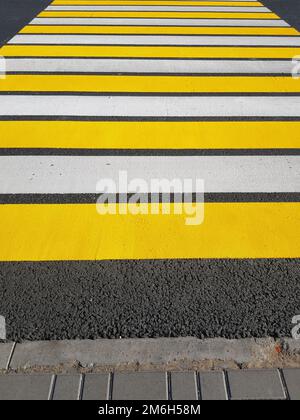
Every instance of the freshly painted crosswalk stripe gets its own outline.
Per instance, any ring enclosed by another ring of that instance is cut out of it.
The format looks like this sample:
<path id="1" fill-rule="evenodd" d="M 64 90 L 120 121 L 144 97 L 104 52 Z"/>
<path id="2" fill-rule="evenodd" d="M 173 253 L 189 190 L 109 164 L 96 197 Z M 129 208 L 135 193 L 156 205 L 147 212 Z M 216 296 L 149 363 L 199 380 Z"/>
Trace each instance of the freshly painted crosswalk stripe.
<path id="1" fill-rule="evenodd" d="M 203 118 L 207 119 L 214 118 L 265 118 L 300 118 L 300 103 L 299 96 L 238 96 L 207 96 L 203 95 L 197 96 L 166 96 L 158 95 L 152 96 L 138 95 L 91 96 L 83 95 L 79 96 L 69 95 L 17 95 L 11 94 L 1 96 L 0 109 L 0 118 L 13 116 L 26 117 L 62 117 L 117 118 L 161 118 L 166 119 Z"/>
<path id="2" fill-rule="evenodd" d="M 8 42 L 8 44 L 16 45 L 20 44 L 35 45 L 33 44 L 58 45 L 165 45 L 198 46 L 278 46 L 300 46 L 300 37 L 290 37 L 244 36 L 195 36 L 189 35 L 185 36 L 171 35 L 164 36 L 142 35 L 132 36 L 134 35 L 44 35 L 17 35 Z"/>
<path id="3" fill-rule="evenodd" d="M 0 49 L 0 54 L 6 57 L 81 57 L 85 57 L 132 58 L 205 58 L 218 58 L 222 59 L 227 58 L 240 59 L 244 58 L 251 59 L 257 59 L 261 58 L 266 59 L 291 59 L 300 54 L 300 47 L 241 47 L 227 47 L 212 46 L 208 47 L 186 46 L 117 46 L 113 45 L 95 46 L 83 46 L 75 45 L 66 47 L 62 45 L 6 45 Z"/>
<path id="4" fill-rule="evenodd" d="M 289 77 L 277 77 L 269 78 L 263 77 L 239 76 L 157 76 L 135 75 L 91 75 L 88 77 L 85 75 L 8 75 L 0 84 L 0 92 L 84 92 L 90 92 L 107 93 L 114 92 L 119 93 L 123 92 L 128 93 L 154 93 L 158 92 L 163 93 L 229 93 L 266 92 L 274 94 L 279 93 L 293 93 L 300 92 L 300 80 Z"/>
<path id="5" fill-rule="evenodd" d="M 161 35 L 164 34 L 197 35 L 276 35 L 299 36 L 299 32 L 295 29 L 290 27 L 246 27 L 198 26 L 129 26 L 87 25 L 41 25 L 28 25 L 21 30 L 19 34 L 31 34 L 35 33 L 40 34 L 48 34 L 52 33 L 59 34 L 126 34 L 157 34 Z"/>
<path id="6" fill-rule="evenodd" d="M 280 19 L 246 19 L 248 18 L 240 19 L 235 15 L 230 19 L 228 15 L 225 19 L 219 18 L 208 19 L 202 18 L 192 18 L 188 19 L 182 18 L 182 14 L 180 18 L 175 19 L 171 18 L 162 19 L 158 17 L 156 18 L 126 18 L 114 17 L 116 18 L 94 17 L 87 18 L 81 17 L 37 17 L 30 22 L 31 25 L 122 25 L 155 26 L 232 26 L 234 27 L 239 26 L 244 27 L 255 26 L 262 27 L 267 26 L 272 27 L 289 27 L 290 25 L 286 22 Z"/>
<path id="7" fill-rule="evenodd" d="M 281 20 L 276 14 L 270 12 L 270 13 L 233 12 L 157 12 L 120 12 L 122 11 L 114 12 L 90 12 L 71 11 L 67 12 L 48 12 L 46 11 L 39 14 L 38 18 L 72 17 L 87 18 L 107 17 L 116 18 L 137 18 L 141 19 L 148 18 L 183 18 L 189 19 L 196 18 L 219 19 L 247 19 L 276 20 Z"/>
<path id="8" fill-rule="evenodd" d="M 171 205 L 171 214 L 163 215 L 160 204 L 160 214 L 118 214 L 98 215 L 95 204 L 50 205 L 48 204 L 0 205 L 0 261 L 92 260 L 123 259 L 188 258 L 298 258 L 300 253 L 299 235 L 300 223 L 300 203 L 205 203 L 205 222 L 196 226 L 185 226 L 186 214 L 174 214 L 174 205 Z"/>
<path id="9" fill-rule="evenodd" d="M 124 59 L 82 58 L 23 58 L 6 58 L 6 69 L 7 73 L 14 72 L 24 73 L 28 72 L 37 73 L 83 73 L 87 74 L 92 73 L 113 73 L 170 74 L 224 74 L 228 73 L 233 74 L 280 74 L 291 75 L 294 65 L 293 60 L 273 60 L 269 61 L 263 60 L 209 60 L 201 59 L 197 60 L 163 59 Z"/>
<path id="10" fill-rule="evenodd" d="M 64 6 L 60 5 L 48 6 L 44 11 L 158 11 L 181 12 L 225 12 L 258 12 L 271 13 L 269 9 L 265 7 L 261 6 L 256 7 L 238 6 L 180 6 L 149 6 L 139 5 L 135 6 L 125 5 L 120 4 L 118 5 L 85 5 L 66 5 Z"/>
<path id="11" fill-rule="evenodd" d="M 300 149 L 300 121 L 207 121 L 203 122 L 195 121 L 172 122 L 164 121 L 139 122 L 131 121 L 31 121 L 4 121 L 0 121 L 0 131 L 6 134 L 0 137 L 0 153 L 33 154 L 32 149 L 36 149 L 38 154 L 70 154 L 78 149 L 77 155 L 84 154 L 86 149 L 89 154 L 116 154 L 120 151 L 145 155 L 154 153 L 163 155 L 173 151 L 179 155 L 183 153 L 191 155 L 208 151 L 217 154 L 219 150 L 226 150 L 233 155 L 235 151 L 249 152 L 258 153 L 283 149 Z"/>
<path id="12" fill-rule="evenodd" d="M 293 57 L 300 54 L 299 32 L 257 1 L 106 1 L 55 1 L 0 50 L 0 54 L 7 58 L 7 78 L 0 83 L 0 131 L 6 134 L 0 137 L 0 244 L 0 261 L 25 261 L 177 258 L 299 258 L 299 192 L 300 187 L 299 134 L 300 120 L 299 81 L 290 77 L 294 67 Z M 147 181 L 153 178 L 202 178 L 205 183 L 206 199 L 204 224 L 187 228 L 184 214 L 98 215 L 95 204 L 96 185 L 99 178 L 108 177 L 116 181 L 120 170 L 127 170 L 130 177 L 141 177 Z"/>
<path id="13" fill-rule="evenodd" d="M 143 179 L 149 188 L 153 179 L 166 179 L 170 180 L 179 179 L 192 179 L 194 189 L 196 178 L 204 181 L 206 193 L 274 193 L 295 192 L 300 193 L 300 156 L 187 156 L 176 157 L 164 156 L 140 157 L 99 156 L 95 157 L 83 156 L 0 156 L 0 179 L 5 181 L 0 183 L 0 194 L 71 194 L 96 193 L 97 182 L 101 179 L 111 179 L 118 187 L 119 171 L 126 171 L 129 181 L 133 179 Z M 139 193 L 156 192 L 160 190 L 140 188 Z M 129 193 L 136 192 L 133 188 Z"/>

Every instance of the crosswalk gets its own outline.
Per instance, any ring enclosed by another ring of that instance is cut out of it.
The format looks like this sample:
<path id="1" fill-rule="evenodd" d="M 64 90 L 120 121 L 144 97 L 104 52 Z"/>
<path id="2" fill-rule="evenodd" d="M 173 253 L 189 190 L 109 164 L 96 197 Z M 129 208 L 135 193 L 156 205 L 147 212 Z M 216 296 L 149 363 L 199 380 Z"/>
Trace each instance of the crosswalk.
<path id="1" fill-rule="evenodd" d="M 7 75 L 0 83 L 0 261 L 17 261 L 218 258 L 300 258 L 300 79 L 294 76 L 300 53 L 300 33 L 258 1 L 98 0 L 55 0 L 0 49 L 0 55 L 5 57 Z M 185 226 L 183 214 L 109 214 L 100 216 L 96 211 L 96 183 L 101 178 L 116 179 L 120 170 L 126 171 L 131 178 L 149 181 L 153 178 L 202 178 L 205 184 L 205 220 L 200 226 Z"/>

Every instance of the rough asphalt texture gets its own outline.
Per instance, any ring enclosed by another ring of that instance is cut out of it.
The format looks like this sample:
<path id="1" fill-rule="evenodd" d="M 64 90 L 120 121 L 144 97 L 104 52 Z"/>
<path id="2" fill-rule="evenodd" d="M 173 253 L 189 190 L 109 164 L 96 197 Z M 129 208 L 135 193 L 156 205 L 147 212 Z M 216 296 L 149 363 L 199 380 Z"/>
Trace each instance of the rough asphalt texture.
<path id="1" fill-rule="evenodd" d="M 230 338 L 274 336 L 290 336 L 293 315 L 300 314 L 300 261 L 288 260 L 161 260 L 153 261 L 62 262 L 0 264 L 0 313 L 6 317 L 8 340 L 36 340 L 88 338 L 148 337 L 167 336 L 194 336 L 202 338 L 219 336 Z"/>
<path id="2" fill-rule="evenodd" d="M 275 336 L 290 336 L 292 316 L 300 313 L 300 260 L 190 260 L 160 261 L 57 262 L 37 263 L 0 263 L 0 314 L 5 316 L 7 325 L 7 339 L 12 340 L 30 339 L 34 340 L 106 337 L 110 338 L 129 337 L 184 336 L 210 337 L 221 336 L 229 338 Z M 49 0 L 0 0 L 0 44 L 4 43 L 14 35 L 51 1 Z M 300 30 L 300 0 L 262 0 L 264 4 Z"/>

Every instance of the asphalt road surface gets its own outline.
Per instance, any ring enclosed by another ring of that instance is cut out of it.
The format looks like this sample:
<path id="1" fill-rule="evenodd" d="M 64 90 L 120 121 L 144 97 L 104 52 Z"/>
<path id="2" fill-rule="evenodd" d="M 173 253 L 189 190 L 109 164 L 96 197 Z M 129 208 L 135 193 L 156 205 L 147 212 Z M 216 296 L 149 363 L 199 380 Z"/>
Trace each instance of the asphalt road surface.
<path id="1" fill-rule="evenodd" d="M 0 82 L 0 315 L 5 316 L 8 340 L 41 339 L 184 336 L 237 338 L 241 337 L 290 336 L 293 316 L 300 314 L 300 79 L 291 77 L 297 65 L 293 58 L 300 55 L 300 15 L 298 1 L 139 1 L 63 0 L 47 1 L 15 0 L 0 2 L 0 55 L 5 57 L 6 75 Z M 151 179 L 204 179 L 204 207 L 201 183 L 185 189 L 191 194 L 184 211 L 179 212 L 181 199 L 175 194 L 163 199 Z M 109 205 L 95 202 L 99 196 L 98 181 L 110 179 L 116 186 L 116 203 L 108 193 Z M 126 179 L 142 180 L 140 202 L 133 212 L 134 187 L 126 195 L 120 185 Z M 155 214 L 149 214 L 148 193 L 155 193 Z"/>

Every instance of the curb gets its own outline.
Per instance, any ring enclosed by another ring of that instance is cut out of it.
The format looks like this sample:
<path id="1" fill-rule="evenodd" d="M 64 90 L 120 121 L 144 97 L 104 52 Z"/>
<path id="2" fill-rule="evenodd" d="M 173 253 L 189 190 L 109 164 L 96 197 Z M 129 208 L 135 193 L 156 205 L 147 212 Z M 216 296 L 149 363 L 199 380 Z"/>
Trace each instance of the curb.
<path id="1" fill-rule="evenodd" d="M 279 339 L 268 338 L 256 339 L 252 338 L 231 340 L 219 338 L 201 340 L 192 337 L 184 338 L 128 339 L 110 340 L 106 339 L 88 340 L 38 341 L 33 342 L 11 343 L 0 344 L 0 371 L 39 371 L 64 372 L 76 370 L 80 372 L 136 371 L 163 370 L 174 371 L 231 369 L 300 367 L 300 342 L 289 338 Z"/>

